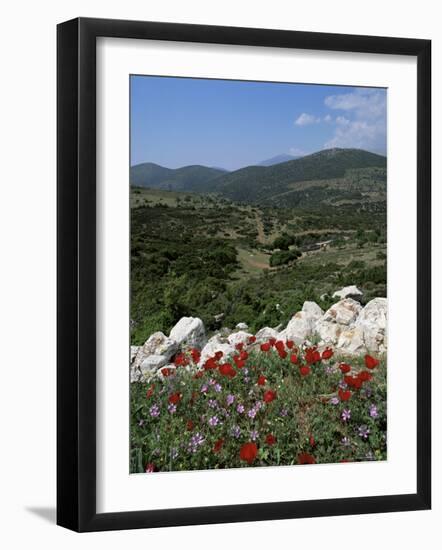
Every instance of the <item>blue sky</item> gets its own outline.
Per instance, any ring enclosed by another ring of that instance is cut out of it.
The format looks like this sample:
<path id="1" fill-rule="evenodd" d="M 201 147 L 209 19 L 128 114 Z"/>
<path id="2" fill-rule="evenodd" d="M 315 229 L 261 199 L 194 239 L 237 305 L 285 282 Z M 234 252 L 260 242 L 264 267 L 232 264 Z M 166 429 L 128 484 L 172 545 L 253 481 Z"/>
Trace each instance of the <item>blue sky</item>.
<path id="1" fill-rule="evenodd" d="M 146 161 L 173 168 L 194 164 L 221 167 L 231 170 L 250 165 L 283 153 L 302 155 L 332 147 L 356 147 L 386 155 L 386 89 L 370 88 L 198 79 L 163 77 L 131 76 L 131 166 Z"/>

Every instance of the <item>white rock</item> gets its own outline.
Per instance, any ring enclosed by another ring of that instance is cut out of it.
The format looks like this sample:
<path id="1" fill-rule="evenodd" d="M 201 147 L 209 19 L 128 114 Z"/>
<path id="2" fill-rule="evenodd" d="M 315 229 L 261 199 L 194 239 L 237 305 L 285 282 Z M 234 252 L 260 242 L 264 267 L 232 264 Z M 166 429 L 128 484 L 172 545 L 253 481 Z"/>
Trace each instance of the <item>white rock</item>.
<path id="1" fill-rule="evenodd" d="M 159 331 L 152 334 L 144 344 L 144 345 L 139 348 L 134 360 L 134 366 L 139 367 L 146 357 L 151 355 L 164 356 L 168 361 L 178 350 L 178 346 L 177 342 L 166 336 L 161 332 Z"/>
<path id="2" fill-rule="evenodd" d="M 306 339 L 312 335 L 314 324 L 314 320 L 304 311 L 299 311 L 290 320 L 286 328 L 278 336 L 279 339 L 292 340 L 296 343 L 299 344 L 303 343 Z"/>
<path id="3" fill-rule="evenodd" d="M 204 325 L 201 319 L 190 317 L 182 317 L 172 329 L 169 336 L 173 340 L 174 340 L 181 346 L 194 347 L 200 349 L 205 345 L 206 339 Z"/>
<path id="4" fill-rule="evenodd" d="M 387 298 L 375 298 L 366 304 L 366 305 L 362 310 L 356 322 L 356 326 L 360 328 L 363 332 L 363 336 L 366 347 L 368 351 L 373 352 L 382 353 L 386 352 L 387 346 L 386 336 L 387 322 Z"/>
<path id="5" fill-rule="evenodd" d="M 346 327 L 340 334 L 336 345 L 336 349 L 345 354 L 354 355 L 360 355 L 367 352 L 366 346 L 365 345 L 363 332 L 360 327 L 354 326 L 356 327 L 350 328 Z"/>
<path id="6" fill-rule="evenodd" d="M 134 360 L 140 348 L 140 346 L 130 346 L 130 362 L 132 363 Z"/>
<path id="7" fill-rule="evenodd" d="M 149 355 L 142 361 L 139 368 L 144 378 L 152 375 L 157 372 L 160 368 L 164 367 L 168 363 L 168 359 L 164 356 L 158 355 Z"/>
<path id="8" fill-rule="evenodd" d="M 336 298 L 343 299 L 349 297 L 359 297 L 363 295 L 363 292 L 356 287 L 355 285 L 351 285 L 343 288 L 333 293 L 332 298 Z"/>
<path id="9" fill-rule="evenodd" d="M 216 335 L 209 339 L 209 340 L 202 350 L 201 353 L 201 358 L 199 364 L 201 366 L 210 358 L 214 356 L 216 352 L 220 351 L 223 352 L 223 358 L 226 358 L 231 355 L 235 352 L 234 346 L 227 341 L 223 339 L 218 335 Z"/>
<path id="10" fill-rule="evenodd" d="M 130 369 L 130 381 L 131 383 L 140 381 L 142 377 L 141 373 L 138 367 L 134 367 L 133 364 Z"/>
<path id="11" fill-rule="evenodd" d="M 352 325 L 358 317 L 362 309 L 360 303 L 350 298 L 346 298 L 341 300 L 329 308 L 320 320 L 348 326 Z"/>
<path id="12" fill-rule="evenodd" d="M 243 330 L 243 331 L 247 331 L 249 328 L 247 324 L 242 322 L 241 322 L 236 325 L 236 329 Z"/>
<path id="13" fill-rule="evenodd" d="M 257 332 L 255 336 L 256 336 L 256 342 L 258 343 L 262 343 L 266 342 L 271 338 L 279 339 L 278 338 L 278 332 L 274 329 L 270 327 L 264 327 Z"/>
<path id="14" fill-rule="evenodd" d="M 315 320 L 316 321 L 323 316 L 324 313 L 320 306 L 314 302 L 310 301 L 306 301 L 303 305 L 302 310 L 304 312 L 308 315 L 308 317 Z"/>
<path id="15" fill-rule="evenodd" d="M 323 345 L 336 345 L 343 328 L 348 328 L 333 322 L 325 321 L 324 319 L 320 319 L 315 326 L 314 332 L 317 333 L 321 341 L 320 344 Z"/>
<path id="16" fill-rule="evenodd" d="M 233 346 L 234 346 L 239 343 L 243 343 L 246 344 L 248 339 L 248 338 L 252 336 L 253 335 L 249 333 L 244 331 L 240 331 L 230 334 L 227 338 L 228 342 Z"/>

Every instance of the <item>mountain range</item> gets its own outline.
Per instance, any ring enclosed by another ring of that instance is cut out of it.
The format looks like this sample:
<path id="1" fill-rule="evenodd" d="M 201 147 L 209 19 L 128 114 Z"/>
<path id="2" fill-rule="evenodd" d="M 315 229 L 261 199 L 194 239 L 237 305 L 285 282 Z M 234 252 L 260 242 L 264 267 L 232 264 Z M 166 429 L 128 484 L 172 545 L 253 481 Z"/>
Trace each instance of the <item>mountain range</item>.
<path id="1" fill-rule="evenodd" d="M 130 174 L 131 185 L 165 190 L 204 193 L 215 193 L 234 201 L 273 206 L 311 206 L 317 203 L 337 204 L 344 202 L 385 202 L 386 194 L 386 157 L 360 149 L 347 149 L 333 148 L 283 162 L 266 166 L 250 166 L 230 172 L 198 165 L 174 169 L 165 168 L 154 163 L 144 163 L 132 167 Z"/>

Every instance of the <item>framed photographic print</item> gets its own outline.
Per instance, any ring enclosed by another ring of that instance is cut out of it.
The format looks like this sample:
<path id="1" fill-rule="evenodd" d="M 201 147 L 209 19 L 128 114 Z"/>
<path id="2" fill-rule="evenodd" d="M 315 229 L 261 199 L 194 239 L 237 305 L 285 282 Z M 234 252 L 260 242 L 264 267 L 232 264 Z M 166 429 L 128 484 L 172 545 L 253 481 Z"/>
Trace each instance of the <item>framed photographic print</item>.
<path id="1" fill-rule="evenodd" d="M 426 40 L 81 18 L 58 25 L 58 524 L 77 531 L 91 531 L 428 509 L 431 505 L 430 342 L 430 42 Z"/>

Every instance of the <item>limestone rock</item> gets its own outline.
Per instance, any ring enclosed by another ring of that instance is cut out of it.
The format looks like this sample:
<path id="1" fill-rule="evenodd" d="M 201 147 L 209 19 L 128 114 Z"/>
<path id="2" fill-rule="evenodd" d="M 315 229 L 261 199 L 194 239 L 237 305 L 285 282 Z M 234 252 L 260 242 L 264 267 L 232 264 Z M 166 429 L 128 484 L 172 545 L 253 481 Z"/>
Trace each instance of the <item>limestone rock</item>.
<path id="1" fill-rule="evenodd" d="M 356 326 L 352 328 L 345 327 L 345 329 L 341 331 L 336 345 L 336 348 L 340 353 L 352 355 L 360 355 L 366 353 L 367 351 L 364 340 L 363 330 L 359 327 Z"/>
<path id="2" fill-rule="evenodd" d="M 340 298 L 338 299 L 351 298 L 356 299 L 362 296 L 363 292 L 356 287 L 355 285 L 350 285 L 352 286 L 347 286 L 333 293 L 332 298 Z"/>
<path id="3" fill-rule="evenodd" d="M 130 362 L 132 363 L 134 360 L 140 348 L 140 346 L 130 346 Z"/>
<path id="4" fill-rule="evenodd" d="M 386 352 L 387 346 L 386 336 L 387 324 L 387 298 L 375 298 L 366 304 L 366 305 L 362 310 L 356 322 L 356 326 L 362 330 L 366 348 L 370 352 L 382 353 Z"/>
<path id="5" fill-rule="evenodd" d="M 247 324 L 242 322 L 241 322 L 236 325 L 236 329 L 242 330 L 243 331 L 247 331 L 249 328 Z"/>
<path id="6" fill-rule="evenodd" d="M 346 298 L 341 300 L 329 308 L 323 316 L 321 320 L 342 325 L 350 326 L 356 321 L 362 309 L 360 303 L 350 298 Z"/>
<path id="7" fill-rule="evenodd" d="M 338 341 L 340 335 L 344 327 L 342 325 L 321 319 L 316 323 L 314 331 L 318 334 L 322 344 L 331 345 L 336 345 Z"/>
<path id="8" fill-rule="evenodd" d="M 262 343 L 266 342 L 271 338 L 279 339 L 278 338 L 278 332 L 274 329 L 270 327 L 264 327 L 257 332 L 255 336 L 256 336 L 256 342 L 258 343 Z"/>
<path id="9" fill-rule="evenodd" d="M 143 346 L 139 347 L 136 355 L 134 359 L 134 366 L 138 368 L 141 365 L 145 358 L 151 355 L 164 356 L 167 362 L 178 350 L 178 346 L 177 342 L 166 336 L 161 332 L 159 331 L 152 334 L 144 344 Z"/>
<path id="10" fill-rule="evenodd" d="M 248 339 L 253 335 L 249 333 L 244 331 L 237 331 L 229 335 L 227 339 L 230 345 L 234 346 L 239 343 L 243 343 L 246 344 Z"/>
<path id="11" fill-rule="evenodd" d="M 209 339 L 209 340 L 202 350 L 201 353 L 201 358 L 199 364 L 201 367 L 210 358 L 214 356 L 216 352 L 220 351 L 223 352 L 223 358 L 226 358 L 231 355 L 235 352 L 234 346 L 220 336 L 216 335 Z"/>
<path id="12" fill-rule="evenodd" d="M 198 318 L 188 317 L 182 317 L 172 329 L 169 336 L 173 340 L 177 342 L 182 347 L 186 346 L 189 347 L 194 347 L 200 349 L 205 345 L 206 341 L 205 329 L 202 320 Z"/>
<path id="13" fill-rule="evenodd" d="M 315 321 L 319 320 L 323 315 L 324 313 L 320 306 L 314 302 L 310 301 L 307 301 L 303 303 L 302 311 L 306 313 L 309 318 Z"/>
<path id="14" fill-rule="evenodd" d="M 168 363 L 168 359 L 164 356 L 160 355 L 150 355 L 146 357 L 141 363 L 139 369 L 143 377 L 146 378 L 156 373 L 159 369 L 163 367 Z"/>

